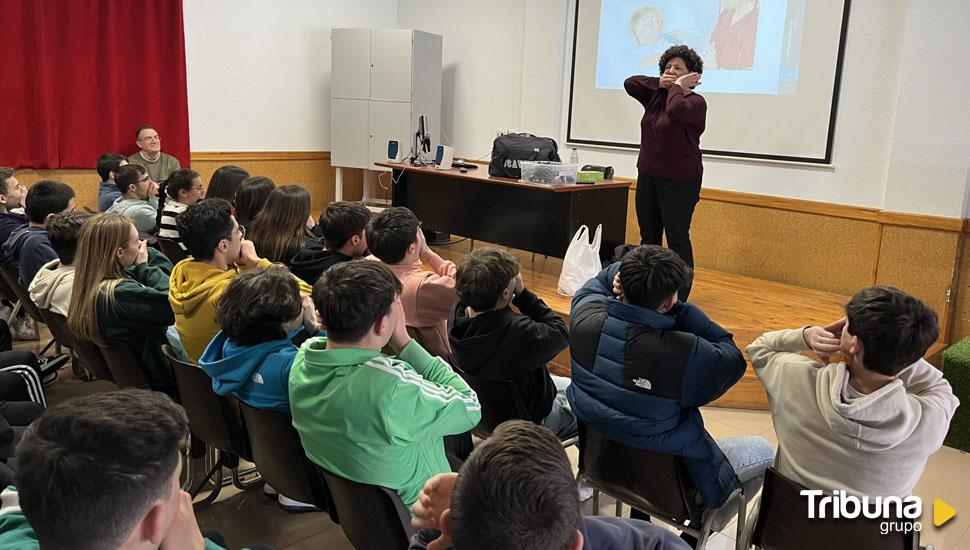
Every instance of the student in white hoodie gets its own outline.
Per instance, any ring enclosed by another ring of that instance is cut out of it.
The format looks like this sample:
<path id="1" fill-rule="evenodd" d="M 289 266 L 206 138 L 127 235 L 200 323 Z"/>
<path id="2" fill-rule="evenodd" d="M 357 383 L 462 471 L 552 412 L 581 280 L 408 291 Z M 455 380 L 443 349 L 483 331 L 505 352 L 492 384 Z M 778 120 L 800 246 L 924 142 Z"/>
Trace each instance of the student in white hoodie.
<path id="1" fill-rule="evenodd" d="M 43 265 L 31 282 L 28 289 L 31 298 L 38 307 L 67 317 L 74 281 L 74 259 L 78 237 L 82 225 L 94 215 L 84 212 L 71 212 L 55 215 L 49 223 L 47 230 L 51 246 L 58 257 Z"/>
<path id="2" fill-rule="evenodd" d="M 940 448 L 959 402 L 939 370 L 921 358 L 938 336 L 937 314 L 918 299 L 892 287 L 875 286 L 860 290 L 846 305 L 846 317 L 826 327 L 815 326 L 766 333 L 746 348 L 752 364 L 767 391 L 779 447 L 775 465 L 780 473 L 812 489 L 841 490 L 860 496 L 910 496 L 930 456 Z M 829 363 L 829 358 L 838 352 L 845 356 L 846 362 Z M 812 350 L 823 362 L 799 354 Z"/>

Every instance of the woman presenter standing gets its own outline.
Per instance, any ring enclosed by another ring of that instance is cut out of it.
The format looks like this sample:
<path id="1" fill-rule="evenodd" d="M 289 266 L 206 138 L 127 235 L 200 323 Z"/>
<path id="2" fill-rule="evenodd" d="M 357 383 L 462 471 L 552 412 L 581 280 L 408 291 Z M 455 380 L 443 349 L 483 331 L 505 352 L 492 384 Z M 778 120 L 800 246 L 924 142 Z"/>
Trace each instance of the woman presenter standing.
<path id="1" fill-rule="evenodd" d="M 706 101 L 692 90 L 699 84 L 703 66 L 702 58 L 692 49 L 683 45 L 668 48 L 659 59 L 660 77 L 630 76 L 624 83 L 625 91 L 644 106 L 644 115 L 641 121 L 641 142 L 638 161 L 638 175 L 635 203 L 642 244 L 662 244 L 662 236 L 665 232 L 668 246 L 693 268 L 694 261 L 689 233 L 691 220 L 701 187 L 703 170 L 699 139 L 705 128 Z M 691 290 L 689 286 L 680 290 L 680 300 L 686 300 Z"/>

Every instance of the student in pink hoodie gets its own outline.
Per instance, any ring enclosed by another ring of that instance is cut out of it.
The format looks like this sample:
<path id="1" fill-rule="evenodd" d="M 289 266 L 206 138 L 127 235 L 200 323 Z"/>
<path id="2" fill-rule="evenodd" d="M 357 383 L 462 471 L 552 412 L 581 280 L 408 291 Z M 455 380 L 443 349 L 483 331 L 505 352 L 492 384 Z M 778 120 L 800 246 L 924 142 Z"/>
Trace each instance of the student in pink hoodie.
<path id="1" fill-rule="evenodd" d="M 456 266 L 453 262 L 444 260 L 428 247 L 418 220 L 414 213 L 405 207 L 393 207 L 384 210 L 372 218 L 367 228 L 366 239 L 372 255 L 389 266 L 403 285 L 402 300 L 407 326 L 413 330 L 415 339 L 430 353 L 440 357 L 451 365 L 452 361 L 447 329 L 447 319 L 457 300 L 455 285 Z M 432 271 L 422 269 L 422 262 L 427 263 Z"/>

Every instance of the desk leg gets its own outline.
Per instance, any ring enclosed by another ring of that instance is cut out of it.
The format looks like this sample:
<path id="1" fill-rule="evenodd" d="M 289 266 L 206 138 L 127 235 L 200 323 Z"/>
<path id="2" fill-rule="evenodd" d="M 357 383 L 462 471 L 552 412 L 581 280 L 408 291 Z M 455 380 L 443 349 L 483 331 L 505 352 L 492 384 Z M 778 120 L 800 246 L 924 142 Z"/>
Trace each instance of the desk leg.
<path id="1" fill-rule="evenodd" d="M 343 201 L 343 173 L 341 167 L 335 167 L 335 201 Z"/>

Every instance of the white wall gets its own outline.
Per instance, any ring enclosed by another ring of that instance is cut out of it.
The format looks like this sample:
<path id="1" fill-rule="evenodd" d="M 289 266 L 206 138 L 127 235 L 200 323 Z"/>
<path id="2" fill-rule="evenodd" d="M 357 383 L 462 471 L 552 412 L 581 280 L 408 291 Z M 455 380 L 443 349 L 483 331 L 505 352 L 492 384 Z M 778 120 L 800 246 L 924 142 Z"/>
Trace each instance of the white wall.
<path id="1" fill-rule="evenodd" d="M 278 0 L 183 0 L 191 147 L 193 151 L 309 151 L 330 150 L 330 27 L 396 28 L 397 24 L 397 0 Z"/>
<path id="2" fill-rule="evenodd" d="M 705 183 L 707 187 L 944 216 L 961 216 L 967 214 L 970 129 L 965 98 L 970 97 L 970 75 L 961 56 L 970 49 L 970 35 L 964 25 L 970 18 L 970 3 L 939 0 L 887 2 L 880 0 L 854 0 L 851 9 L 831 169 L 713 158 L 705 160 Z M 498 129 L 515 129 L 564 139 L 572 24 L 572 0 L 495 1 L 484 5 L 444 0 L 399 0 L 399 26 L 424 29 L 444 35 L 446 72 L 453 65 L 457 77 L 444 83 L 444 126 L 459 155 L 474 157 L 487 153 Z M 635 176 L 636 153 L 580 147 L 581 163 L 612 164 L 620 175 Z M 639 121 L 617 121 L 628 125 Z"/>

